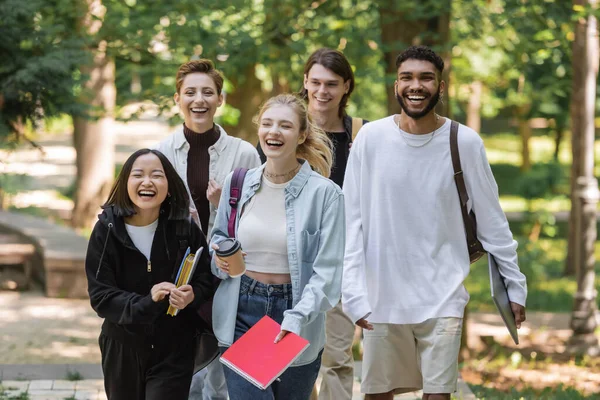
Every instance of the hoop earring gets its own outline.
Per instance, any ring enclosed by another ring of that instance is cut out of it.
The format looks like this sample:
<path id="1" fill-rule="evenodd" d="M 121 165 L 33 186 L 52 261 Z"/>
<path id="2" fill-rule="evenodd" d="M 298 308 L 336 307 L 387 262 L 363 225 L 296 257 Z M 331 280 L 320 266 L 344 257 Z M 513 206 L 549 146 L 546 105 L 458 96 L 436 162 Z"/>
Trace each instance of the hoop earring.
<path id="1" fill-rule="evenodd" d="M 444 96 L 443 91 L 440 95 L 440 102 L 443 106 L 444 104 Z"/>

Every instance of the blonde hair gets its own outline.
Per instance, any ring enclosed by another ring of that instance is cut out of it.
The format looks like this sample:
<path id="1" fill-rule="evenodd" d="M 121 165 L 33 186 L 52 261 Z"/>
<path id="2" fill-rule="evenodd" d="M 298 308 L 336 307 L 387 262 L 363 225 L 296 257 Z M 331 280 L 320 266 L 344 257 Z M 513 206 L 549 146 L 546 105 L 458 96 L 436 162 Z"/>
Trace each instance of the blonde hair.
<path id="1" fill-rule="evenodd" d="M 298 115 L 300 124 L 300 136 L 304 135 L 304 141 L 298 144 L 296 151 L 297 157 L 306 160 L 313 169 L 320 174 L 328 178 L 330 175 L 333 162 L 333 146 L 332 142 L 324 131 L 313 123 L 308 111 L 306 104 L 302 99 L 292 94 L 281 94 L 267 100 L 262 106 L 255 120 L 256 123 L 260 123 L 260 119 L 265 111 L 274 106 L 285 106 L 289 107 Z"/>

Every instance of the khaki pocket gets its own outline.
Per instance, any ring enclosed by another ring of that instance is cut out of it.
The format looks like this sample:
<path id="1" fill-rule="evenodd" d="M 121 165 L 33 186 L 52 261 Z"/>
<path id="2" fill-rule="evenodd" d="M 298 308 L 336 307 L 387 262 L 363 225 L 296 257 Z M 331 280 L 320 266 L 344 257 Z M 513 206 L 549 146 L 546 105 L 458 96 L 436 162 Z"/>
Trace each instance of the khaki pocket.
<path id="1" fill-rule="evenodd" d="M 388 324 L 383 324 L 373 323 L 373 330 L 371 330 L 363 329 L 363 333 L 364 337 L 384 337 L 388 336 L 389 327 Z"/>
<path id="2" fill-rule="evenodd" d="M 443 318 L 437 318 L 436 327 L 436 334 L 441 335 L 459 335 L 462 333 L 463 319 L 454 317 L 445 317 Z"/>

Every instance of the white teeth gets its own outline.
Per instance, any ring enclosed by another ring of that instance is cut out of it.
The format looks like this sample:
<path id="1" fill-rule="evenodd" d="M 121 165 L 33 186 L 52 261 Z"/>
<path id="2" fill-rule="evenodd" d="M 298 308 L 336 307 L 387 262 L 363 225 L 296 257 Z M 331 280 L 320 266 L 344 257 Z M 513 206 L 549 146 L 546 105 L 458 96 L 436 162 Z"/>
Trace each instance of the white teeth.
<path id="1" fill-rule="evenodd" d="M 208 111 L 208 108 L 191 108 L 191 111 L 194 112 L 204 112 Z"/>
<path id="2" fill-rule="evenodd" d="M 317 98 L 316 97 L 317 101 L 324 102 L 326 102 L 330 100 L 328 99 Z"/>
<path id="3" fill-rule="evenodd" d="M 409 100 L 417 101 L 424 100 L 425 98 L 425 96 L 408 96 Z"/>
<path id="4" fill-rule="evenodd" d="M 265 142 L 269 145 L 283 145 L 283 142 L 275 140 L 268 140 Z"/>
<path id="5" fill-rule="evenodd" d="M 155 192 L 151 191 L 148 191 L 144 190 L 142 191 L 138 191 L 139 195 L 144 195 L 151 196 L 155 195 Z"/>

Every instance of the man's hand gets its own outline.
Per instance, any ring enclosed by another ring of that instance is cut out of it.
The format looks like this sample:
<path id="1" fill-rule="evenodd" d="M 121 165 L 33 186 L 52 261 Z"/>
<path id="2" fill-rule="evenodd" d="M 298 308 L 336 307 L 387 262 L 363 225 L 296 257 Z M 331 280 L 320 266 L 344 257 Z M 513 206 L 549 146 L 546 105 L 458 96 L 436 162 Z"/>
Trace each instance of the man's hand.
<path id="1" fill-rule="evenodd" d="M 357 325 L 362 328 L 368 330 L 373 330 L 373 327 L 364 317 L 356 322 L 356 326 Z"/>
<path id="2" fill-rule="evenodd" d="M 178 288 L 173 289 L 170 294 L 169 301 L 170 305 L 177 309 L 182 310 L 194 300 L 194 294 L 193 289 L 191 285 L 183 285 Z"/>
<path id="3" fill-rule="evenodd" d="M 526 320 L 526 316 L 525 307 L 516 303 L 512 302 L 510 302 L 511 309 L 514 315 L 515 319 L 516 327 L 519 328 L 521 327 L 521 323 L 525 321 Z"/>
<path id="4" fill-rule="evenodd" d="M 206 194 L 207 198 L 211 204 L 215 207 L 218 207 L 222 191 L 222 186 L 217 183 L 214 179 L 210 179 L 208 185 Z"/>
<path id="5" fill-rule="evenodd" d="M 171 290 L 176 288 L 175 284 L 168 282 L 162 282 L 153 286 L 151 290 L 151 297 L 154 302 L 158 302 L 164 299 L 168 295 L 170 294 Z"/>

